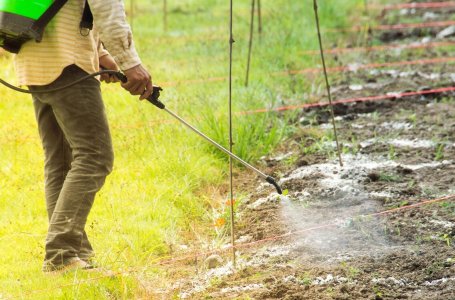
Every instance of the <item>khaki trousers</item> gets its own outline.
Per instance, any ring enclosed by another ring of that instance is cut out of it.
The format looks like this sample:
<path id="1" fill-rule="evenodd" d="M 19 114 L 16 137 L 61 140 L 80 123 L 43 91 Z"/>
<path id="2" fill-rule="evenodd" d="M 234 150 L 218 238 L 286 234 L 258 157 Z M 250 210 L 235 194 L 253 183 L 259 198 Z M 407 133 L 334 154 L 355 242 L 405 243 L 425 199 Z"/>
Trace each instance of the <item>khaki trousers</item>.
<path id="1" fill-rule="evenodd" d="M 57 266 L 64 265 L 70 258 L 79 257 L 84 260 L 90 258 L 94 253 L 84 228 L 96 194 L 103 185 L 106 177 L 112 171 L 113 161 L 113 152 L 110 134 L 100 91 L 100 82 L 93 77 L 74 86 L 58 92 L 32 95 L 39 132 L 45 154 L 45 194 L 49 225 L 45 246 L 45 259 L 44 266 Z M 88 74 L 74 64 L 64 69 L 60 77 L 50 84 L 45 86 L 30 86 L 30 91 L 37 91 L 59 87 L 72 82 Z"/>

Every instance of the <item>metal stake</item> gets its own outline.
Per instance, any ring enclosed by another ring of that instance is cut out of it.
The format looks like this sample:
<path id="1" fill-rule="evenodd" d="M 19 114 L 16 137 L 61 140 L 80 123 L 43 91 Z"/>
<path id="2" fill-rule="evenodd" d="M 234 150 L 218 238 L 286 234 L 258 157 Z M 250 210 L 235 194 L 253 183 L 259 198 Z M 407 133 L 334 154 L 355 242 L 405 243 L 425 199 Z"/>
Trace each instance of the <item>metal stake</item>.
<path id="1" fill-rule="evenodd" d="M 233 128 L 232 119 L 232 71 L 233 49 L 233 43 L 235 42 L 233 38 L 233 0 L 230 0 L 230 12 L 229 35 L 229 149 L 232 154 L 233 148 L 233 143 L 232 126 Z M 229 163 L 230 185 L 230 211 L 231 229 L 231 233 L 232 255 L 234 269 L 236 266 L 236 260 L 235 237 L 235 223 L 233 193 L 233 165 L 232 156 L 229 156 Z"/>
<path id="2" fill-rule="evenodd" d="M 331 96 L 329 80 L 328 79 L 327 70 L 325 62 L 324 52 L 323 48 L 319 22 L 318 9 L 317 0 L 313 0 L 317 31 L 318 38 L 319 42 L 321 58 L 323 67 L 325 80 L 326 84 L 328 98 L 329 100 L 331 116 L 336 143 L 339 161 L 341 168 L 343 165 L 341 155 L 341 151 L 339 143 L 338 138 L 335 120 L 333 105 Z"/>

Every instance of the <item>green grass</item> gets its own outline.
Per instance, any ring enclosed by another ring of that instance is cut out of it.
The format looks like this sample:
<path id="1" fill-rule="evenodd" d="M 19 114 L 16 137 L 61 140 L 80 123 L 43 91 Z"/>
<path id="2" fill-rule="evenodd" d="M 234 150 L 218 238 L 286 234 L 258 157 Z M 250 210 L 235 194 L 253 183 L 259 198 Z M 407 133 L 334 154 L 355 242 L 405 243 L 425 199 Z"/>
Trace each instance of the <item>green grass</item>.
<path id="1" fill-rule="evenodd" d="M 227 184 L 227 158 L 166 114 L 145 102 L 139 102 L 115 85 L 104 86 L 103 91 L 112 132 L 116 158 L 114 170 L 96 199 L 87 227 L 100 263 L 116 271 L 132 269 L 139 272 L 110 279 L 95 279 L 96 275 L 76 274 L 53 278 L 44 277 L 40 271 L 44 251 L 43 245 L 47 227 L 43 190 L 43 155 L 37 132 L 30 96 L 0 88 L 0 209 L 0 240 L 2 244 L 0 259 L 0 298 L 29 299 L 132 299 L 148 296 L 147 279 L 160 275 L 152 263 L 161 256 L 167 255 L 180 244 L 192 244 L 189 240 L 214 237 L 213 215 L 226 201 L 222 186 Z M 228 142 L 227 99 L 227 81 L 204 83 L 184 83 L 184 81 L 214 77 L 226 77 L 228 73 L 228 2 L 219 0 L 189 0 L 169 1 L 168 32 L 163 31 L 161 8 L 157 1 L 136 1 L 134 32 L 137 46 L 144 63 L 153 72 L 154 82 L 165 87 L 162 97 L 168 108 L 195 124 L 211 137 L 226 146 Z M 318 49 L 311 1 L 265 1 L 263 14 L 264 30 L 261 40 L 255 39 L 249 88 L 243 87 L 246 59 L 250 1 L 235 1 L 234 29 L 233 112 L 308 102 L 308 90 L 322 85 L 322 78 L 309 79 L 303 76 L 274 76 L 273 72 L 319 66 L 318 56 L 302 56 L 300 51 Z M 286 123 L 291 114 L 264 113 L 246 116 L 234 114 L 234 152 L 253 163 L 261 156 L 271 151 L 292 130 Z M 319 1 L 323 28 L 352 25 L 347 17 L 361 16 L 362 0 Z M 1 77 L 14 83 L 14 73 L 11 58 L 1 58 Z M 340 34 L 328 33 L 323 36 L 327 47 L 341 43 Z M 246 191 L 235 191 L 239 196 Z"/>

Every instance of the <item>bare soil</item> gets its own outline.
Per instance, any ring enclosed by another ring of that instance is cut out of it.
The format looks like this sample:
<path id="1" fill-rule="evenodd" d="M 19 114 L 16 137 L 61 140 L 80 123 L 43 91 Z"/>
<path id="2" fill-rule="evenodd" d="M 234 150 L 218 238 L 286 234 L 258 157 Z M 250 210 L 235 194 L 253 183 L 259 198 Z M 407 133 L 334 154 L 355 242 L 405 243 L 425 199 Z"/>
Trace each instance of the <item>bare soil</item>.
<path id="1" fill-rule="evenodd" d="M 242 175 L 238 188 L 252 191 L 239 207 L 237 233 L 239 247 L 236 269 L 229 260 L 229 251 L 223 258 L 226 263 L 219 263 L 216 268 L 196 267 L 193 261 L 179 264 L 178 269 L 168 268 L 170 279 L 175 280 L 176 274 L 186 274 L 160 294 L 165 298 L 171 294 L 188 299 L 455 299 L 455 197 L 421 206 L 408 207 L 429 200 L 455 194 L 455 92 L 450 92 L 368 102 L 337 105 L 335 111 L 344 167 L 339 166 L 334 138 L 323 138 L 332 132 L 328 108 L 314 108 L 302 111 L 296 119 L 296 132 L 292 139 L 286 141 L 276 153 L 262 159 L 264 170 L 275 175 L 289 192 L 287 196 L 278 196 L 272 189 L 250 173 Z M 333 80 L 333 94 L 336 99 L 454 86 L 455 70 L 451 64 L 425 64 L 409 67 L 373 69 L 346 73 Z M 374 37 L 385 43 L 434 41 L 441 29 L 411 30 L 372 33 Z M 400 53 L 371 53 L 367 58 L 372 62 L 382 59 L 388 60 L 413 59 Z M 421 53 L 419 57 L 453 56 L 453 47 L 445 50 Z M 401 20 L 408 15 L 402 12 L 398 15 L 383 15 L 382 23 L 386 24 Z M 446 20 L 451 12 L 438 10 L 436 20 Z M 424 14 L 417 12 L 411 17 L 424 19 Z M 446 37 L 443 41 L 453 41 L 453 37 Z"/>

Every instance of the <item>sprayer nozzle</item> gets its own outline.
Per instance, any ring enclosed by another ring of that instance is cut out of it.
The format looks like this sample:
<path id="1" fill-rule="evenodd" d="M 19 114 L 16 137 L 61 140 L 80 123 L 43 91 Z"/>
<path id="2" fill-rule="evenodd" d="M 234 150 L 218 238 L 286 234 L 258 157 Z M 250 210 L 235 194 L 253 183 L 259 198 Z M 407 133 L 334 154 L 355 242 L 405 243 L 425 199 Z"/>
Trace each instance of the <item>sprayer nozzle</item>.
<path id="1" fill-rule="evenodd" d="M 282 190 L 281 188 L 273 177 L 269 176 L 266 179 L 267 182 L 273 185 L 276 189 L 277 193 L 281 195 L 282 194 Z"/>

